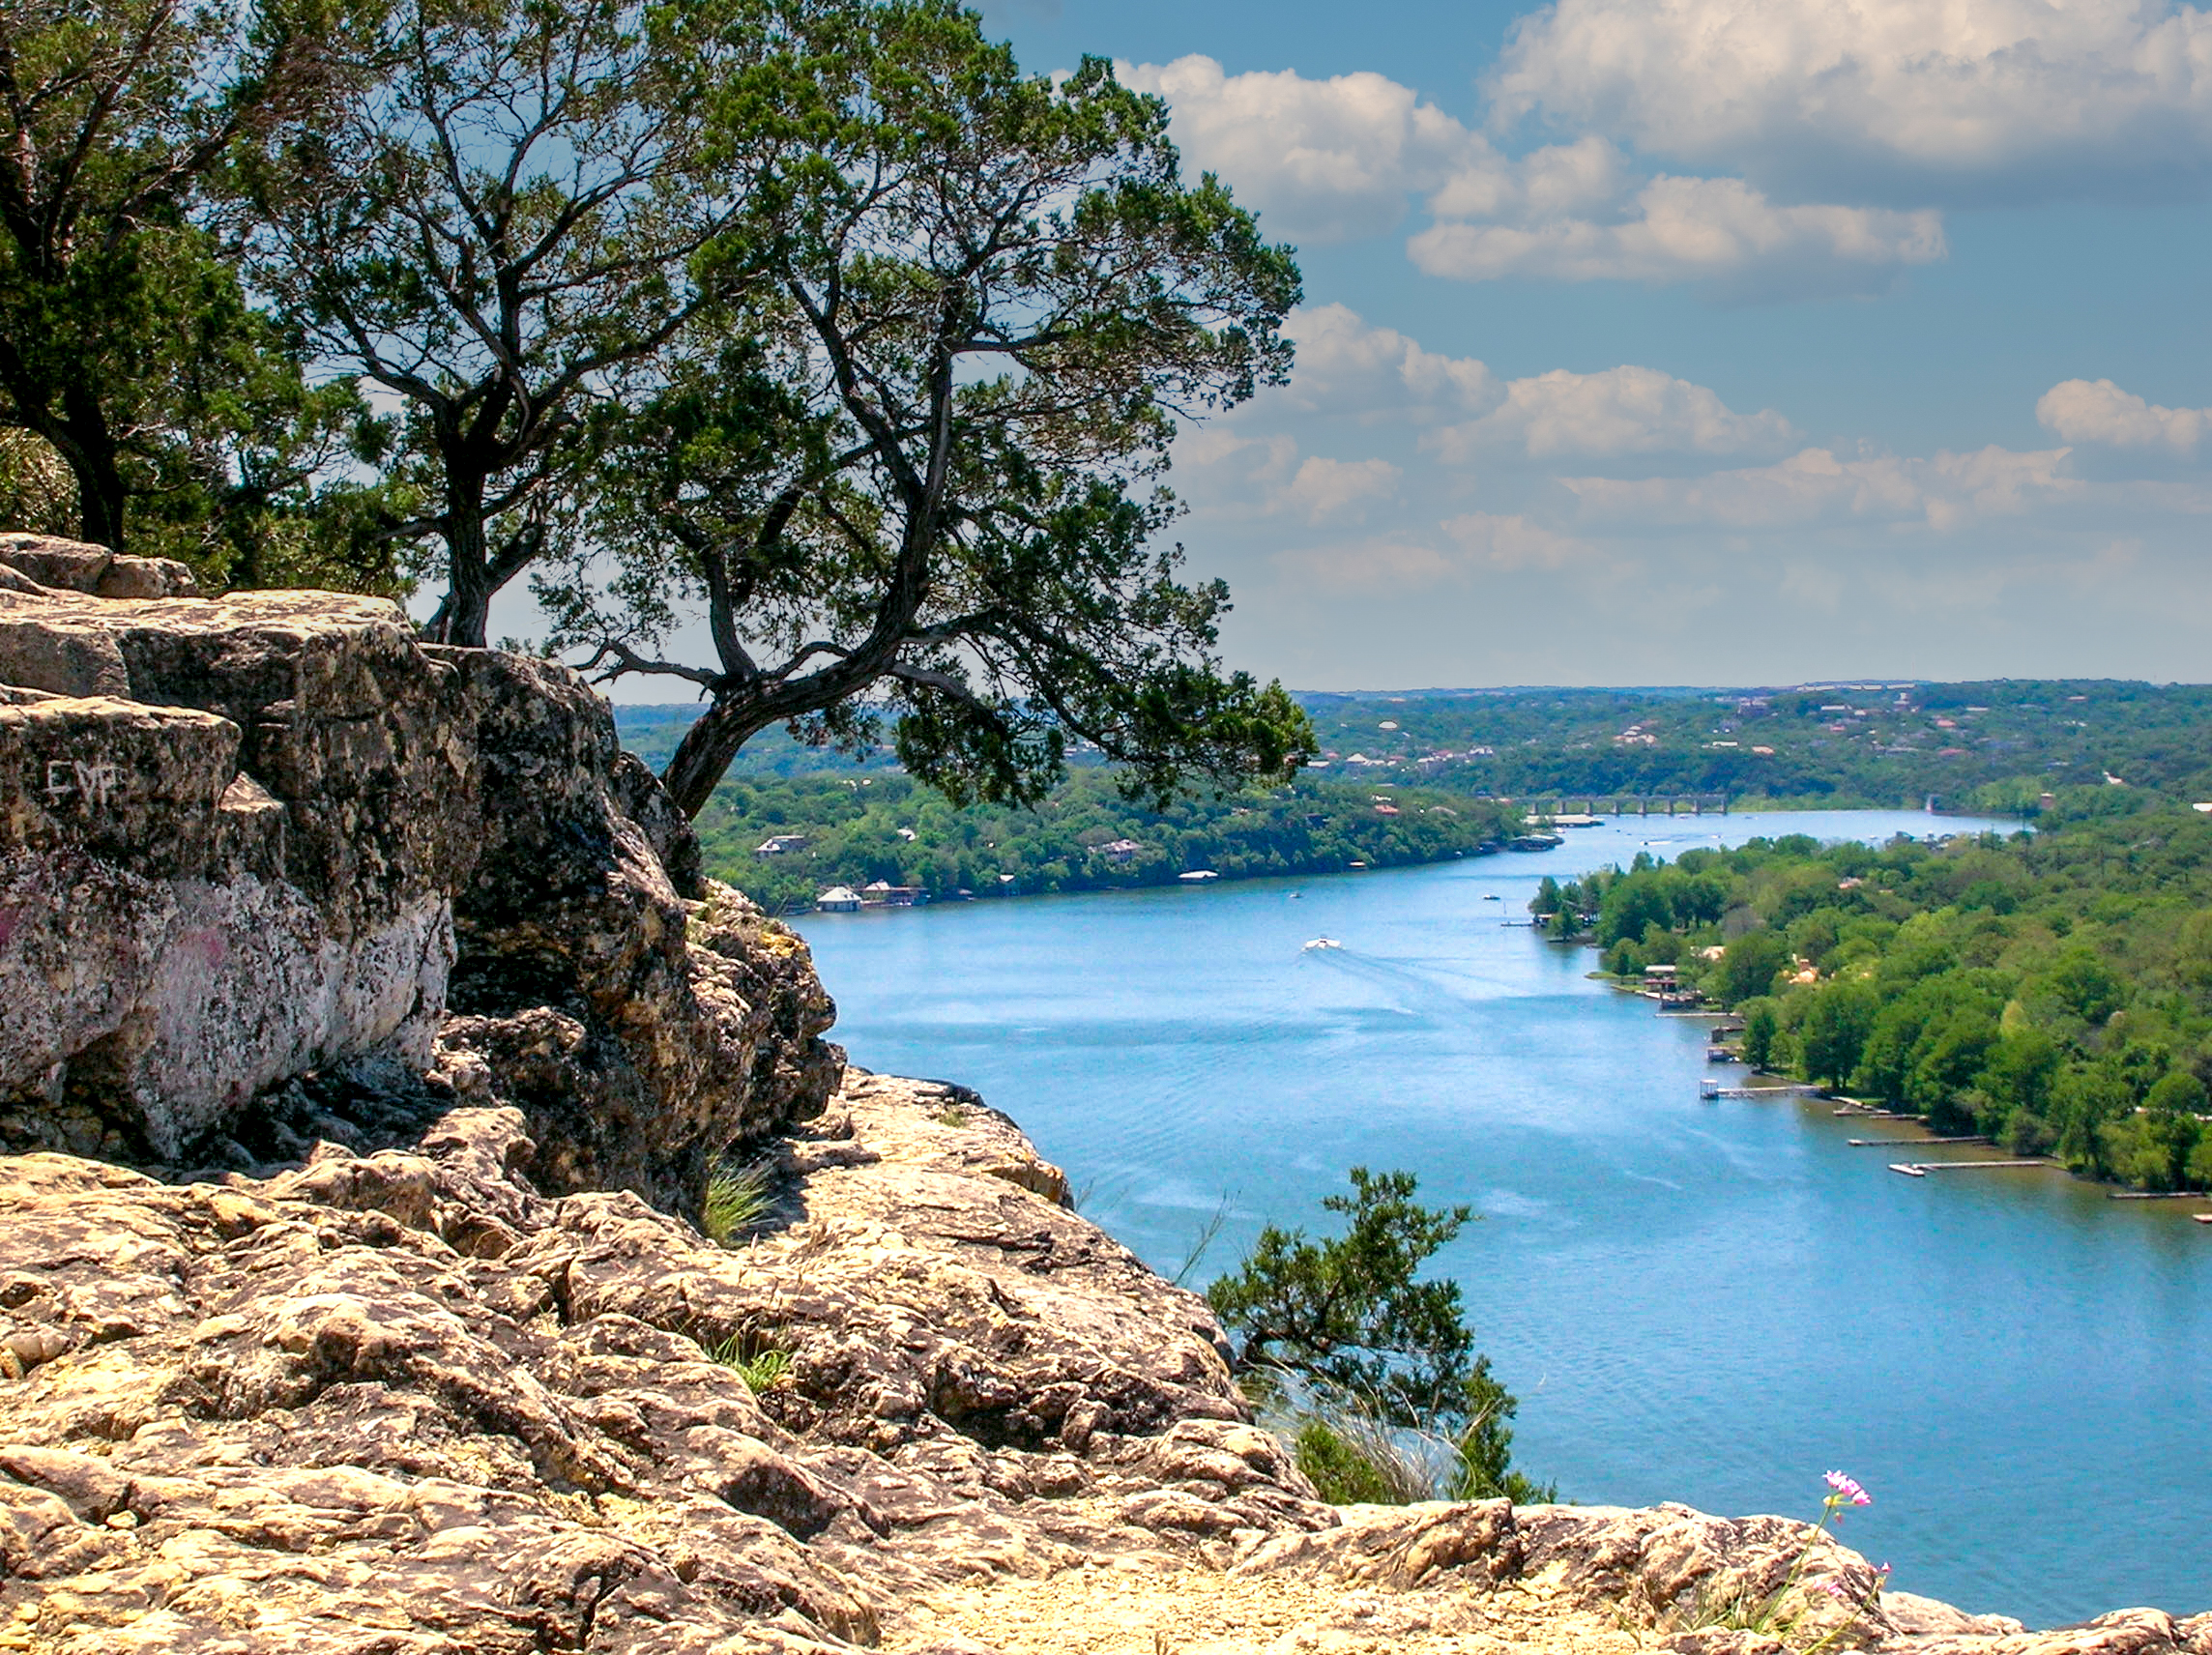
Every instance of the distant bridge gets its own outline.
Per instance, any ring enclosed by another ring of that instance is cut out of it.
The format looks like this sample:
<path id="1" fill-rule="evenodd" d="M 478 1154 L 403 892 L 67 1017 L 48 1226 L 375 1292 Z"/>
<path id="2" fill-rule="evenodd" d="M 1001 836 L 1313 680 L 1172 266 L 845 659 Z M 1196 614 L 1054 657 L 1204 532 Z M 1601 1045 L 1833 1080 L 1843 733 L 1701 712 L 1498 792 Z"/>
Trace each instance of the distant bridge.
<path id="1" fill-rule="evenodd" d="M 1730 799 L 1726 793 L 1659 796 L 1595 795 L 1532 797 L 1522 801 L 1531 818 L 1543 817 L 1561 825 L 1587 823 L 1604 816 L 1624 816 L 1729 814 Z"/>

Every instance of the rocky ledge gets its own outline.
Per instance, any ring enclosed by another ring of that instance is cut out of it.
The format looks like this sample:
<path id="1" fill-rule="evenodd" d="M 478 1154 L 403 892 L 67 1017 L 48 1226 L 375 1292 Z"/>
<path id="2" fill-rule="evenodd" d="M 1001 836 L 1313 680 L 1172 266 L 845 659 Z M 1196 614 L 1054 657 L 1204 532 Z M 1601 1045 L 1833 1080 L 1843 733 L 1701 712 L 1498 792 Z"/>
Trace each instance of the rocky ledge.
<path id="1" fill-rule="evenodd" d="M 894 1649 L 972 1655 L 1057 1650 L 1477 1649 L 1501 1642 L 1608 1651 L 1661 1645 L 1681 1655 L 1779 1655 L 1779 1641 L 1727 1626 L 1788 1582 L 1805 1527 L 1785 1519 L 1492 1503 L 1340 1509 L 1323 1505 L 1237 1394 L 1211 1315 L 1062 1205 L 1063 1182 L 1005 1118 L 957 1088 L 853 1074 L 821 1117 L 763 1147 L 766 1208 L 721 1243 L 628 1192 L 539 1193 L 519 1110 L 456 1107 L 409 1147 L 361 1154 L 325 1141 L 289 1171 L 181 1184 L 50 1151 L 0 1162 L 0 1648 L 104 1655 L 160 1651 L 376 1655 Z M 2144 1611 L 2046 1635 L 1893 1593 L 1854 1615 L 1823 1588 L 1868 1602 L 1875 1581 L 1860 1557 L 1823 1542 L 1782 1606 L 1794 1641 L 1962 1655 L 2212 1655 L 2212 1615 L 2182 1623 Z"/>
<path id="2" fill-rule="evenodd" d="M 407 1141 L 479 1080 L 526 1113 L 541 1189 L 630 1189 L 662 1205 L 694 1210 L 714 1158 L 821 1108 L 842 1057 L 820 1038 L 834 1016 L 800 941 L 735 893 L 700 880 L 697 843 L 648 769 L 620 751 L 607 704 L 564 667 L 509 653 L 423 647 L 393 603 L 312 591 L 195 596 L 183 566 L 60 541 L 0 535 L 0 1147 L 47 1147 L 177 1173 L 296 1160 L 318 1136 L 355 1147 Z"/>

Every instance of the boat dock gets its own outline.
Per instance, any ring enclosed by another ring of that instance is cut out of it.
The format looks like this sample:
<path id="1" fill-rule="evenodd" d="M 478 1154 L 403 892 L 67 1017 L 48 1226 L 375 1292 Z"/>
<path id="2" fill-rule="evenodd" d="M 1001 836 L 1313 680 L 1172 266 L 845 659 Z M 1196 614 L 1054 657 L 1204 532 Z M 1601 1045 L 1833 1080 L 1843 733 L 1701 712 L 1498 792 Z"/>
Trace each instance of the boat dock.
<path id="1" fill-rule="evenodd" d="M 2203 1191 L 2153 1191 L 2116 1190 L 2108 1192 L 2108 1199 L 2134 1201 L 2180 1199 L 2202 1199 Z"/>
<path id="2" fill-rule="evenodd" d="M 1990 1142 L 1979 1134 L 1960 1137 L 1944 1137 L 1910 1139 L 1848 1139 L 1848 1147 L 1918 1147 L 1926 1145 L 1974 1144 Z"/>
<path id="3" fill-rule="evenodd" d="M 1903 1162 L 1890 1164 L 1890 1170 L 1907 1176 L 1924 1176 L 1928 1172 L 1954 1170 L 1971 1170 L 2036 1167 L 2054 1168 L 2060 1164 L 2044 1158 L 2005 1158 L 1917 1163 Z"/>

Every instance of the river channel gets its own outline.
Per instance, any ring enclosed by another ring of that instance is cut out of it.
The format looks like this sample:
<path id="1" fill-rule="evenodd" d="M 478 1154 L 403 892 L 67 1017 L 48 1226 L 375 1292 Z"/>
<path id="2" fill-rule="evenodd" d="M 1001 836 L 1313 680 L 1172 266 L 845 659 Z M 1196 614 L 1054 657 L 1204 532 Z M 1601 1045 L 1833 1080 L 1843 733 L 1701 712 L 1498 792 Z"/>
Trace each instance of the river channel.
<path id="1" fill-rule="evenodd" d="M 1895 1123 L 1843 1120 L 1818 1101 L 1701 1100 L 1705 1027 L 1587 980 L 1597 958 L 1517 927 L 1538 878 L 1767 833 L 1877 839 L 1977 826 L 1925 815 L 1852 813 L 1623 820 L 1570 832 L 1560 850 L 1336 877 L 806 917 L 803 922 L 854 1061 L 887 1072 L 958 1079 L 1014 1117 L 1084 1190 L 1084 1212 L 1169 1274 L 1225 1196 L 1230 1218 L 1192 1281 L 1231 1265 L 1265 1221 L 1314 1227 L 1350 1165 L 1414 1170 L 1429 1202 L 1471 1204 L 1482 1216 L 1440 1263 L 1458 1279 L 1496 1370 L 1520 1399 L 1516 1463 L 1582 1502 L 1640 1505 L 1674 1498 L 1714 1512 L 1813 1514 L 1823 1469 L 1849 1470 L 1875 1495 L 1842 1538 L 1894 1568 L 1893 1585 L 2048 1626 L 2139 1603 L 2184 1611 L 2212 1608 L 2212 1560 L 2202 1504 L 2212 1500 L 2212 1227 L 2190 1222 L 2197 1202 L 2116 1202 L 2054 1170 L 1967 1171 L 1912 1179 L 1888 1173 L 1888 1161 L 1972 1155 L 1970 1147 L 1904 1151 L 1847 1146 Z"/>

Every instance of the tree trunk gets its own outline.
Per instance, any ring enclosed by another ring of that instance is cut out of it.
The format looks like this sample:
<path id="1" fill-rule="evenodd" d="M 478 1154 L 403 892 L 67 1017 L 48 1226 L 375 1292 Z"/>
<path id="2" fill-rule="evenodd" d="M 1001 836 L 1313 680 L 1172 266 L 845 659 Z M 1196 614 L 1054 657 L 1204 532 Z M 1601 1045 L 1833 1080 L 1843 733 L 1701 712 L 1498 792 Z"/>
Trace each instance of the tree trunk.
<path id="1" fill-rule="evenodd" d="M 695 819 L 745 741 L 773 719 L 761 717 L 757 708 L 742 711 L 736 701 L 717 700 L 695 721 L 681 741 L 660 777 L 669 794 L 687 818 Z"/>
<path id="2" fill-rule="evenodd" d="M 426 629 L 436 642 L 472 648 L 487 646 L 488 612 L 492 595 L 486 530 L 482 509 L 481 486 L 463 477 L 450 483 L 444 529 L 449 550 L 449 587 L 444 602 Z"/>
<path id="3" fill-rule="evenodd" d="M 72 387 L 62 397 L 63 414 L 57 428 L 44 434 L 70 468 L 78 490 L 80 537 L 119 554 L 125 552 L 127 489 L 120 470 L 118 449 L 106 418 L 88 387 Z"/>

